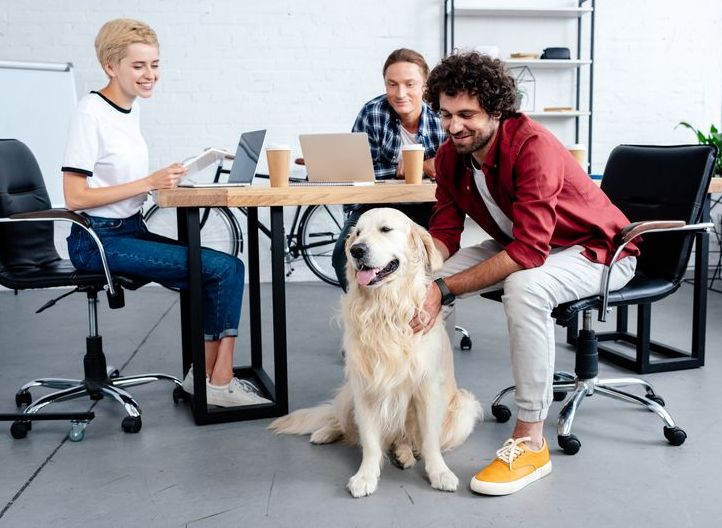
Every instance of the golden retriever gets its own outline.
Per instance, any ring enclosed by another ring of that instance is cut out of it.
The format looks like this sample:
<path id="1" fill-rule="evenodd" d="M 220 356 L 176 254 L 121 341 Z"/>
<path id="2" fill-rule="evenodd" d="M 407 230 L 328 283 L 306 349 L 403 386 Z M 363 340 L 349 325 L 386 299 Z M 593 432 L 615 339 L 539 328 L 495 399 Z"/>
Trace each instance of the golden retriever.
<path id="1" fill-rule="evenodd" d="M 412 467 L 418 453 L 424 458 L 426 472 L 433 488 L 455 492 L 459 480 L 445 463 L 441 452 L 462 444 L 481 417 L 481 405 L 470 392 L 456 387 L 451 346 L 440 316 L 428 333 L 413 333 L 409 323 L 415 314 L 425 317 L 422 307 L 434 271 L 440 269 L 442 260 L 428 233 L 402 213 L 394 209 L 377 208 L 363 214 L 346 242 L 348 291 L 342 300 L 342 315 L 344 326 L 345 382 L 333 400 L 317 407 L 298 410 L 271 423 L 269 427 L 277 433 L 294 434 L 311 434 L 311 443 L 322 444 L 340 440 L 362 446 L 362 461 L 357 473 L 349 479 L 347 487 L 353 497 L 371 495 L 376 489 L 385 452 L 389 451 L 401 468 Z"/>

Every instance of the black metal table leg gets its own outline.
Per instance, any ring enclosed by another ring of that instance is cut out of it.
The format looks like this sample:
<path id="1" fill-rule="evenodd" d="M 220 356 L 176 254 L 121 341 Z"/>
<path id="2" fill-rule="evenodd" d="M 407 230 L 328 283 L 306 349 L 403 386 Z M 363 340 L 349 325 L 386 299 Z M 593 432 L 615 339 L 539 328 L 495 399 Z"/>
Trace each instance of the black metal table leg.
<path id="1" fill-rule="evenodd" d="M 287 368 L 286 355 L 285 280 L 283 273 L 284 245 L 283 207 L 271 207 L 272 244 L 273 318 L 275 384 L 262 367 L 262 322 L 260 288 L 258 221 L 257 208 L 249 208 L 248 260 L 249 264 L 249 316 L 251 347 L 251 366 L 234 367 L 234 374 L 240 378 L 250 378 L 273 403 L 227 408 L 208 408 L 205 387 L 205 360 L 202 321 L 202 265 L 201 258 L 199 208 L 177 208 L 179 240 L 188 245 L 188 289 L 181 291 L 181 319 L 184 373 L 193 362 L 194 384 L 194 395 L 192 401 L 193 416 L 197 425 L 228 422 L 279 416 L 288 412 Z"/>

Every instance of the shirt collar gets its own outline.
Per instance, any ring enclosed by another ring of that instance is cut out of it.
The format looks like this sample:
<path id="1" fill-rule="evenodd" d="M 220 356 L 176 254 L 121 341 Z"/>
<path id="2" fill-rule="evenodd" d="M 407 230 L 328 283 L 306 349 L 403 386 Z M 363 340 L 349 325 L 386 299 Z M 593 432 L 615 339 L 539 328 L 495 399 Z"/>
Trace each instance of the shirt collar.
<path id="1" fill-rule="evenodd" d="M 487 153 L 485 157 L 483 162 L 482 169 L 486 167 L 496 170 L 498 163 L 499 149 L 501 141 L 501 137 L 503 126 L 503 121 L 499 121 L 499 122 L 495 136 Z"/>
<path id="2" fill-rule="evenodd" d="M 422 101 L 421 113 L 420 115 L 417 136 L 426 137 L 430 134 L 430 117 L 433 117 L 433 113 L 428 105 Z M 385 96 L 384 103 L 394 124 L 399 127 L 401 126 L 401 122 L 400 118 L 391 105 Z"/>

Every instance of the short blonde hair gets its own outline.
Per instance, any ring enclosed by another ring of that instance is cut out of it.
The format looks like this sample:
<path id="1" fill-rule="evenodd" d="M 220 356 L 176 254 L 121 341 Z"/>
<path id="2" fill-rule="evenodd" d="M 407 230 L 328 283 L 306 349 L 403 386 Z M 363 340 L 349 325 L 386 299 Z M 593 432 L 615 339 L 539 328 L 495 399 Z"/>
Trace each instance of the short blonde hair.
<path id="1" fill-rule="evenodd" d="M 108 64 L 117 64 L 126 56 L 128 45 L 136 43 L 141 43 L 159 47 L 157 36 L 154 30 L 148 25 L 138 20 L 122 18 L 108 21 L 101 27 L 95 40 L 95 49 L 98 60 L 103 68 Z"/>

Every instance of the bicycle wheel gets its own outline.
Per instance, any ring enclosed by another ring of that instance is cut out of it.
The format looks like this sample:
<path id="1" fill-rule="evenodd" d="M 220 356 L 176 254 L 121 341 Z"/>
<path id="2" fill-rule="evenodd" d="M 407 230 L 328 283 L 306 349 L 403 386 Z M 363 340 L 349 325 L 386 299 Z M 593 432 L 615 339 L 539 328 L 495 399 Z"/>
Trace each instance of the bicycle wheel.
<path id="1" fill-rule="evenodd" d="M 334 247 L 344 224 L 344 213 L 341 205 L 315 205 L 307 208 L 302 217 L 299 228 L 300 236 L 300 250 L 305 263 L 314 274 L 328 284 L 339 286 L 335 271 L 332 265 L 332 256 Z"/>
<path id="2" fill-rule="evenodd" d="M 243 235 L 237 220 L 231 211 L 225 208 L 206 208 L 200 210 L 201 230 L 201 246 L 213 249 L 236 256 L 243 250 Z M 169 238 L 177 239 L 177 223 L 175 210 L 171 208 L 163 208 L 153 205 L 144 214 L 145 223 L 150 231 Z"/>

